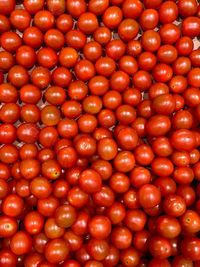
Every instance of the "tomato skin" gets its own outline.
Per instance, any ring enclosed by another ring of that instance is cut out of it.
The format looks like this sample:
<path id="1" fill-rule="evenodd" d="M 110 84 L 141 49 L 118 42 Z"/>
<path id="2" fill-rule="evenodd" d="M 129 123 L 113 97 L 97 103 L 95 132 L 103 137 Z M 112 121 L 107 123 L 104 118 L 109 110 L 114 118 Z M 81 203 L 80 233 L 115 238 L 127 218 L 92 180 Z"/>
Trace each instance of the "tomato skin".
<path id="1" fill-rule="evenodd" d="M 131 171 L 130 176 L 130 181 L 133 186 L 137 188 L 140 188 L 142 185 L 147 184 L 151 181 L 151 175 L 149 171 L 143 167 L 136 167 Z"/>
<path id="2" fill-rule="evenodd" d="M 90 239 L 90 240 L 87 245 L 87 249 L 89 253 L 89 255 L 97 261 L 102 261 L 100 260 L 106 259 L 104 258 L 108 255 L 109 249 L 108 242 L 104 240 Z"/>
<path id="3" fill-rule="evenodd" d="M 171 127 L 171 123 L 168 117 L 163 115 L 155 115 L 150 118 L 146 125 L 146 129 L 147 133 L 151 136 L 157 137 L 165 135 L 170 129 Z"/>
<path id="4" fill-rule="evenodd" d="M 135 248 L 131 247 L 129 248 L 125 250 L 124 249 L 120 256 L 121 260 L 125 267 L 126 266 L 137 266 L 140 260 L 140 257 L 138 252 Z"/>
<path id="5" fill-rule="evenodd" d="M 168 214 L 166 215 L 177 217 L 183 215 L 186 210 L 186 205 L 185 200 L 181 197 L 175 194 L 171 194 L 167 196 L 166 197 L 163 203 L 163 205 L 164 211 Z"/>
<path id="6" fill-rule="evenodd" d="M 161 266 L 166 267 L 170 267 L 171 266 L 168 260 L 166 259 L 159 259 L 155 258 L 151 260 L 149 264 L 149 267 L 157 267 Z"/>
<path id="7" fill-rule="evenodd" d="M 159 20 L 159 16 L 158 12 L 154 9 L 149 9 L 151 8 L 144 10 L 141 15 L 140 18 L 140 23 L 143 30 L 147 30 L 154 29 L 157 25 Z"/>
<path id="8" fill-rule="evenodd" d="M 149 248 L 152 255 L 153 256 L 157 258 L 162 259 L 168 258 L 171 254 L 171 250 L 172 250 L 169 240 L 163 237 L 159 236 L 155 236 L 151 238 L 150 237 L 149 243 L 150 241 L 149 246 L 150 246 Z"/>
<path id="9" fill-rule="evenodd" d="M 24 159 L 26 160 L 22 160 L 20 164 L 20 171 L 22 176 L 27 179 L 30 180 L 39 175 L 40 171 L 40 168 L 39 161 L 34 159 Z"/>
<path id="10" fill-rule="evenodd" d="M 149 52 L 154 52 L 160 47 L 161 41 L 160 35 L 156 32 L 155 32 L 152 30 L 148 30 L 143 34 L 142 39 L 142 45 L 145 50 Z"/>
<path id="11" fill-rule="evenodd" d="M 12 143 L 13 143 L 16 138 L 16 129 L 13 125 L 9 124 L 2 124 L 0 127 L 0 142 L 3 143 L 7 144 Z"/>
<path id="12" fill-rule="evenodd" d="M 173 173 L 174 169 L 172 162 L 166 158 L 163 158 L 159 157 L 161 158 L 156 158 L 152 161 L 151 166 L 153 172 L 158 176 L 169 176 Z"/>
<path id="13" fill-rule="evenodd" d="M 194 237 L 188 237 L 184 238 L 181 244 L 181 250 L 184 256 L 189 259 L 193 261 L 198 261 L 200 258 L 199 246 L 199 242 L 200 242 L 198 238 Z"/>
<path id="14" fill-rule="evenodd" d="M 153 185 L 149 184 L 145 184 L 140 188 L 138 193 L 139 201 L 142 207 L 147 208 L 152 208 L 156 206 L 156 205 L 160 203 L 161 198 L 161 194 L 159 190 Z"/>
<path id="15" fill-rule="evenodd" d="M 18 231 L 11 239 L 10 243 L 10 247 L 12 252 L 17 255 L 22 255 L 26 253 L 30 252 L 32 245 L 32 239 L 29 234 L 23 231 Z"/>
<path id="16" fill-rule="evenodd" d="M 71 226 L 76 220 L 77 215 L 76 212 L 75 208 L 70 205 L 62 205 L 57 208 L 55 212 L 55 220 L 58 226 L 60 227 L 67 228 Z"/>
<path id="17" fill-rule="evenodd" d="M 192 63 L 193 66 L 198 67 L 200 66 L 199 62 L 200 64 L 199 59 L 199 51 L 197 50 L 193 50 L 190 55 L 190 59 Z"/>
<path id="18" fill-rule="evenodd" d="M 173 96 L 173 95 L 168 94 L 164 94 L 159 96 L 158 96 L 154 98 L 152 105 L 156 113 L 164 115 L 168 115 L 172 113 L 174 113 L 173 112 L 175 108 L 175 102 Z"/>
<path id="19" fill-rule="evenodd" d="M 172 239 L 173 238 L 175 238 L 180 234 L 181 230 L 181 226 L 178 220 L 175 218 L 168 216 L 160 216 L 157 221 L 157 229 L 158 233 L 164 237 Z"/>
<path id="20" fill-rule="evenodd" d="M 74 234 L 74 232 L 70 230 L 69 230 L 65 232 L 64 236 L 63 236 L 65 240 L 69 243 L 69 247 L 71 251 L 75 251 L 79 249 L 80 249 L 81 245 L 82 247 L 83 241 L 83 237 L 81 236 L 77 236 L 79 235 Z"/>
<path id="21" fill-rule="evenodd" d="M 132 234 L 130 230 L 128 228 L 124 227 L 116 227 L 112 232 L 111 236 L 111 240 L 114 246 L 118 249 L 126 249 L 130 246 L 132 239 Z"/>
<path id="22" fill-rule="evenodd" d="M 160 18 L 159 16 L 159 18 L 161 22 L 167 24 L 165 23 L 170 23 L 174 21 L 178 16 L 178 9 L 177 5 L 173 2 L 169 1 L 164 2 L 166 3 L 161 4 L 159 11 Z"/>
<path id="23" fill-rule="evenodd" d="M 32 234 L 37 234 L 42 230 L 44 223 L 44 221 L 43 216 L 39 215 L 41 214 L 35 211 L 31 211 L 33 212 L 30 212 L 25 216 L 24 223 L 25 228 L 28 233 L 34 235 Z"/>
<path id="24" fill-rule="evenodd" d="M 164 1 L 160 0 L 46 0 L 26 0 L 22 1 L 8 0 L 0 0 L 0 74 L 0 249 L 0 267 L 13 267 L 17 266 L 32 267 L 104 267 L 158 267 L 181 267 L 185 266 L 198 267 L 200 262 L 200 240 L 198 236 L 200 229 L 200 155 L 199 151 L 200 141 L 199 123 L 200 119 L 200 55 L 199 51 L 200 19 L 200 7 L 197 0 Z"/>
<path id="25" fill-rule="evenodd" d="M 4 200 L 2 204 L 2 210 L 4 214 L 8 216 L 15 217 L 19 216 L 22 212 L 24 207 L 24 202 L 22 198 L 15 194 L 9 194 Z"/>
<path id="26" fill-rule="evenodd" d="M 117 224 L 121 222 L 122 222 L 125 217 L 126 213 L 125 206 L 122 204 L 118 202 L 115 202 L 114 204 L 109 207 L 106 211 L 106 214 L 110 220 L 112 224 Z"/>
<path id="27" fill-rule="evenodd" d="M 75 255 L 77 261 L 78 260 L 81 264 L 85 264 L 88 260 L 91 260 L 91 256 L 90 255 L 87 251 L 87 249 L 86 245 L 84 245 L 78 250 L 77 251 Z"/>
<path id="28" fill-rule="evenodd" d="M 66 5 L 66 7 L 68 11 L 72 16 L 72 17 L 77 18 L 83 13 L 86 11 L 86 5 L 84 1 L 80 0 L 75 1 L 71 2 L 72 1 L 67 0 Z"/>
<path id="29" fill-rule="evenodd" d="M 108 237 L 108 236 L 111 232 L 111 223 L 110 221 L 107 217 L 103 216 L 99 216 L 101 215 L 97 216 L 96 216 L 91 219 L 88 225 L 90 234 L 94 238 L 100 239 L 104 239 Z"/>
<path id="30" fill-rule="evenodd" d="M 136 162 L 143 166 L 149 165 L 152 161 L 154 157 L 154 155 L 153 151 L 151 147 L 145 144 L 140 144 L 142 145 L 137 146 L 134 152 L 134 157 L 135 155 Z"/>
<path id="31" fill-rule="evenodd" d="M 15 234 L 18 228 L 18 225 L 17 220 L 11 217 L 5 215 L 1 215 L 0 218 L 0 236 L 5 238 L 10 237 L 14 234 Z"/>
<path id="32" fill-rule="evenodd" d="M 44 177 L 35 177 L 30 183 L 30 190 L 33 195 L 40 199 L 46 198 L 51 194 L 52 188 L 52 184 Z"/>
<path id="33" fill-rule="evenodd" d="M 193 134 L 190 130 L 185 129 L 181 129 L 176 131 L 172 134 L 171 139 L 172 146 L 173 146 L 178 150 L 182 150 L 186 151 L 190 150 L 195 147 L 195 142 Z"/>
<path id="34" fill-rule="evenodd" d="M 187 264 L 188 266 L 192 266 L 193 264 L 193 262 L 191 260 L 187 259 L 183 256 L 179 256 L 181 255 L 174 257 L 173 262 L 172 260 L 172 265 L 173 267 L 178 266 L 182 266 L 180 265 Z"/>
<path id="35" fill-rule="evenodd" d="M 77 160 L 77 154 L 75 150 L 71 147 L 67 147 L 69 148 L 64 148 L 60 150 L 57 156 L 58 157 L 58 161 L 61 166 L 65 168 L 72 167 L 74 166 Z"/>
<path id="36" fill-rule="evenodd" d="M 191 187 L 187 185 L 180 185 L 177 189 L 177 194 L 184 198 L 187 207 L 191 206 L 195 201 L 196 193 L 195 195 L 195 190 Z"/>
<path id="37" fill-rule="evenodd" d="M 181 16 L 186 17 L 191 16 L 195 14 L 197 10 L 197 3 L 195 1 L 191 0 L 189 1 L 183 0 L 178 3 L 179 12 Z"/>
<path id="38" fill-rule="evenodd" d="M 73 260 L 68 260 L 63 263 L 63 267 L 81 267 L 81 266 L 77 261 Z"/>
<path id="39" fill-rule="evenodd" d="M 158 82 L 165 82 L 169 81 L 172 77 L 173 73 L 172 68 L 166 64 L 162 63 L 161 65 L 161 63 L 156 65 L 153 71 L 153 75 L 154 79 Z"/>
<path id="40" fill-rule="evenodd" d="M 11 250 L 7 249 L 2 249 L 0 253 L 0 266 L 3 267 L 3 266 L 10 267 L 16 267 L 17 265 L 17 257 Z"/>
<path id="41" fill-rule="evenodd" d="M 104 1 L 92 0 L 94 1 L 90 1 L 89 3 L 89 6 L 88 7 L 90 11 L 97 15 L 99 15 L 103 14 L 103 13 L 107 8 L 109 4 L 109 1 L 108 0 Z"/>
<path id="42" fill-rule="evenodd" d="M 181 217 L 180 219 L 182 227 L 183 230 L 189 233 L 195 233 L 199 231 L 200 223 L 200 219 L 198 213 L 195 213 L 197 212 L 191 210 L 187 210 Z"/>
<path id="43" fill-rule="evenodd" d="M 130 230 L 135 231 L 142 231 L 145 226 L 147 218 L 144 212 L 143 212 L 139 210 L 134 210 L 132 211 L 130 210 L 126 212 L 126 215 L 124 221 L 125 224 Z"/>
<path id="44" fill-rule="evenodd" d="M 165 44 L 167 45 L 160 46 L 160 48 L 159 48 L 157 56 L 159 60 L 163 63 L 167 64 L 172 63 L 176 60 L 178 56 L 178 52 L 176 48 L 175 48 L 171 45 L 169 44 Z"/>
<path id="45" fill-rule="evenodd" d="M 174 194 L 176 191 L 177 187 L 175 182 L 172 178 L 168 177 L 163 177 L 161 176 L 154 180 L 154 185 L 155 185 L 160 189 L 161 193 L 162 196 L 166 196 L 170 194 Z"/>
<path id="46" fill-rule="evenodd" d="M 32 2 L 31 0 L 25 0 L 23 6 L 24 4 L 25 9 L 31 14 L 35 14 L 36 13 L 43 8 L 44 4 L 44 1 L 43 0 L 41 1 Z"/>
<path id="47" fill-rule="evenodd" d="M 51 263 L 55 263 L 56 264 L 60 262 L 61 261 L 65 260 L 67 257 L 69 252 L 69 248 L 67 243 L 65 240 L 57 238 L 58 239 L 54 239 L 48 242 L 45 248 L 45 256 L 47 260 Z"/>
<path id="48" fill-rule="evenodd" d="M 194 37 L 199 35 L 200 29 L 199 30 L 200 22 L 198 17 L 191 16 L 186 18 L 185 18 L 182 23 L 182 30 L 185 36 L 190 36 L 188 37 L 194 38 Z"/>

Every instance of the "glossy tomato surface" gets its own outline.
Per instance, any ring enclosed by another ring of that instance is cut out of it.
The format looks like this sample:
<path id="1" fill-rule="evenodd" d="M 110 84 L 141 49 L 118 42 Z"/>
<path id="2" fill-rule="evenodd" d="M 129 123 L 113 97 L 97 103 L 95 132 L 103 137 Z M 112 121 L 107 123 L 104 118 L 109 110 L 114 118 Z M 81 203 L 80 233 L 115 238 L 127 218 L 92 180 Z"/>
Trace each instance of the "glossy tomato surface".
<path id="1" fill-rule="evenodd" d="M 0 0 L 0 267 L 187 267 L 200 267 L 200 262 L 200 4 L 198 0 L 15 0 Z"/>

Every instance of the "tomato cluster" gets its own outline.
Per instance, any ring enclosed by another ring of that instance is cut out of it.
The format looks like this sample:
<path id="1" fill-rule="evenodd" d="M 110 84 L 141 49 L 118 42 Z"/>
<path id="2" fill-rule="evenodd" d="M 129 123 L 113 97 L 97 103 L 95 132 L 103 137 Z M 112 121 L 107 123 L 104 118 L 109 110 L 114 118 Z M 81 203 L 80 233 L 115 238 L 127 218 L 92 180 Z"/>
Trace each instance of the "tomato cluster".
<path id="1" fill-rule="evenodd" d="M 200 128 L 200 42 L 200 6 L 198 0 L 24 0 L 0 0 L 0 205 L 0 267 L 82 267 L 200 267 Z"/>

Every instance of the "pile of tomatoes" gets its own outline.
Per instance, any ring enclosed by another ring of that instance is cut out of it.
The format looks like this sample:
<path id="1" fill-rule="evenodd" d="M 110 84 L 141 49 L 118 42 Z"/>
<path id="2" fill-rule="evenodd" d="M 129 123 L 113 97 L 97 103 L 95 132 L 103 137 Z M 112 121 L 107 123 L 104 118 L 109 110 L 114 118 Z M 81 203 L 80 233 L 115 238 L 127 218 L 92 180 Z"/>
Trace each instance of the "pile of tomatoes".
<path id="1" fill-rule="evenodd" d="M 179 0 L 175 1 L 153 0 L 28 0 L 0 0 L 0 198 L 0 267 L 152 267 L 200 267 L 200 259 L 200 75 L 200 6 L 197 0 Z"/>

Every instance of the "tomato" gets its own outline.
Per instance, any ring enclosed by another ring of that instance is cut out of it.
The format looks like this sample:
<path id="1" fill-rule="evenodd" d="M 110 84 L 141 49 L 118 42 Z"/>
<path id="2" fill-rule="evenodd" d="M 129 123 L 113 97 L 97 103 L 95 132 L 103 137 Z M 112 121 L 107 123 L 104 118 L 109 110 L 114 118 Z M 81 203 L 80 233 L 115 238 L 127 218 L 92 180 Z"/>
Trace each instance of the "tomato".
<path id="1" fill-rule="evenodd" d="M 161 64 L 157 64 L 154 68 L 153 71 L 153 75 L 154 79 L 158 82 L 160 82 L 164 83 L 168 81 L 172 78 L 173 72 L 172 68 L 168 65 L 163 63 L 159 63 Z"/>
<path id="2" fill-rule="evenodd" d="M 41 217 L 41 214 L 35 211 L 31 211 L 33 212 L 30 212 L 25 216 L 24 223 L 25 228 L 28 233 L 32 235 L 34 234 L 38 234 L 42 229 L 44 224 L 44 219 L 42 215 Z"/>
<path id="3" fill-rule="evenodd" d="M 48 238 L 54 240 L 57 238 L 58 238 L 62 237 L 65 231 L 66 230 L 62 227 L 59 227 L 56 222 L 54 218 L 48 218 L 45 223 L 44 226 L 44 230 L 45 234 L 47 237 Z"/>
<path id="4" fill-rule="evenodd" d="M 177 219 L 169 216 L 162 216 L 157 219 L 157 224 L 156 229 L 157 227 L 157 232 L 164 237 L 172 239 L 176 237 L 180 234 L 181 230 L 181 225 Z"/>
<path id="5" fill-rule="evenodd" d="M 93 259 L 97 261 L 101 261 L 101 260 L 105 259 L 108 254 L 109 250 L 109 246 L 107 241 L 103 240 L 94 239 L 90 239 L 87 245 L 87 249 L 89 254 Z"/>
<path id="6" fill-rule="evenodd" d="M 124 221 L 125 224 L 130 230 L 135 232 L 143 230 L 145 226 L 147 219 L 147 218 L 144 212 L 140 210 L 128 210 L 126 213 L 126 215 Z"/>
<path id="7" fill-rule="evenodd" d="M 86 11 L 86 3 L 82 0 L 75 0 L 73 1 L 67 0 L 66 5 L 66 7 L 68 11 L 72 16 L 72 17 L 77 18 L 83 13 Z"/>
<path id="8" fill-rule="evenodd" d="M 88 12 L 84 12 L 86 13 L 81 14 L 79 18 L 78 19 L 77 23 L 79 28 L 83 33 L 87 34 L 91 34 L 95 32 L 95 31 L 98 27 L 98 22 L 97 18 L 94 13 Z"/>
<path id="9" fill-rule="evenodd" d="M 107 217 L 98 215 L 90 219 L 88 226 L 89 230 L 90 233 L 93 238 L 101 239 L 105 239 L 110 234 L 111 230 L 111 225 L 110 221 Z"/>
<path id="10" fill-rule="evenodd" d="M 151 166 L 153 173 L 154 173 L 158 176 L 169 176 L 173 173 L 174 169 L 172 162 L 169 159 L 165 158 L 158 157 L 156 158 L 152 161 Z"/>
<path id="11" fill-rule="evenodd" d="M 44 198 L 48 197 L 51 193 L 52 189 L 52 184 L 44 177 L 35 177 L 30 183 L 30 190 L 32 194 L 38 198 Z"/>
<path id="12" fill-rule="evenodd" d="M 122 151 L 118 153 L 114 160 L 114 165 L 116 170 L 120 172 L 128 172 L 132 170 L 134 168 L 135 164 L 135 158 L 133 153 L 129 151 Z"/>
<path id="13" fill-rule="evenodd" d="M 44 5 L 44 1 L 42 0 L 35 1 L 35 2 L 31 0 L 25 0 L 23 4 L 26 9 L 30 14 L 34 14 L 36 13 L 43 8 Z"/>
<path id="14" fill-rule="evenodd" d="M 186 17 L 194 15 L 197 11 L 197 2 L 192 0 L 181 0 L 178 4 L 178 6 L 179 12 L 181 16 Z"/>
<path id="15" fill-rule="evenodd" d="M 69 205 L 62 205 L 57 208 L 55 212 L 55 220 L 58 226 L 60 227 L 67 228 L 71 226 L 76 220 L 76 216 L 77 217 L 75 208 Z"/>
<path id="16" fill-rule="evenodd" d="M 187 151 L 193 149 L 195 146 L 195 141 L 194 136 L 192 132 L 192 131 L 185 129 L 179 129 L 181 130 L 174 131 L 171 137 L 171 143 L 174 148 L 178 150 L 182 150 Z"/>
<path id="17" fill-rule="evenodd" d="M 159 11 L 159 18 L 162 24 L 163 22 L 164 24 L 173 22 L 178 16 L 178 8 L 176 4 L 174 2 L 170 1 L 166 1 L 165 3 L 161 4 Z"/>
<path id="18" fill-rule="evenodd" d="M 136 162 L 143 166 L 148 165 L 151 163 L 154 157 L 154 154 L 150 146 L 144 144 L 140 144 L 142 145 L 137 146 L 134 152 L 134 157 L 135 155 Z"/>
<path id="19" fill-rule="evenodd" d="M 166 134 L 170 129 L 171 127 L 171 123 L 169 119 L 169 117 L 162 115 L 155 115 L 150 118 L 151 119 L 147 122 L 146 126 L 146 130 L 149 135 L 156 137 L 162 136 Z"/>
<path id="20" fill-rule="evenodd" d="M 16 267 L 17 265 L 17 257 L 11 250 L 7 249 L 1 249 L 0 256 L 0 266 L 3 267 L 3 266 L 10 267 Z"/>
<path id="21" fill-rule="evenodd" d="M 122 19 L 123 14 L 122 13 L 122 12 L 119 7 L 115 6 L 110 6 L 112 7 L 108 7 L 106 11 L 104 13 L 102 18 L 104 25 L 108 27 L 109 29 L 113 29 L 117 27 L 120 23 Z"/>
<path id="22" fill-rule="evenodd" d="M 152 266 L 157 267 L 161 266 L 166 267 L 170 267 L 171 266 L 168 260 L 166 259 L 159 259 L 155 258 L 151 260 L 149 266 L 150 267 L 154 267 Z"/>
<path id="23" fill-rule="evenodd" d="M 33 246 L 36 251 L 40 253 L 43 253 L 45 248 L 46 242 L 47 244 L 48 239 L 44 233 L 42 232 L 38 234 L 33 237 Z"/>
<path id="24" fill-rule="evenodd" d="M 197 261 L 200 260 L 199 244 L 200 240 L 198 238 L 194 237 L 185 237 L 181 243 L 181 250 L 184 256 L 189 259 L 193 261 Z"/>
<path id="25" fill-rule="evenodd" d="M 17 137 L 22 141 L 28 143 L 34 143 L 38 139 L 39 131 L 39 130 L 36 124 L 27 122 L 20 125 L 19 126 L 17 129 Z"/>
<path id="26" fill-rule="evenodd" d="M 17 231 L 18 227 L 18 224 L 16 219 L 5 215 L 1 215 L 0 218 L 0 236 L 4 237 L 4 238 L 13 236 Z"/>
<path id="27" fill-rule="evenodd" d="M 142 3 L 138 0 L 137 1 L 131 0 L 125 0 L 123 3 L 122 10 L 125 17 L 132 18 L 134 19 L 138 17 L 141 13 L 143 9 Z"/>
<path id="28" fill-rule="evenodd" d="M 63 1 L 56 1 L 48 0 L 47 3 L 47 7 L 50 12 L 55 16 L 57 16 L 63 14 L 65 10 L 65 2 Z"/>
<path id="29" fill-rule="evenodd" d="M 112 230 L 111 237 L 111 241 L 114 246 L 118 249 L 126 249 L 130 247 L 132 240 L 132 234 L 130 230 L 126 227 L 122 227 L 118 226 Z"/>
<path id="30" fill-rule="evenodd" d="M 5 51 L 6 50 L 8 52 L 12 53 L 14 52 L 21 46 L 22 42 L 21 38 L 20 37 L 17 33 L 13 32 L 11 32 L 7 31 L 9 32 L 4 32 L 1 36 L 1 44 Z M 16 68 L 17 67 L 13 68 L 16 69 Z M 18 67 L 20 68 L 19 65 Z"/>
<path id="31" fill-rule="evenodd" d="M 92 0 L 88 2 L 90 3 L 89 4 L 88 7 L 90 11 L 91 12 L 95 14 L 96 15 L 102 15 L 109 5 L 109 1 L 107 0 L 100 1 L 98 0 Z"/>
<path id="32" fill-rule="evenodd" d="M 200 7 L 197 0 L 164 1 L 160 0 L 46 0 L 26 0 L 22 1 L 8 0 L 0 0 L 0 97 L 0 239 L 0 267 L 30 266 L 45 267 L 104 267 L 140 267 L 199 266 L 200 258 L 199 246 L 200 213 L 200 155 L 199 151 L 200 141 L 199 123 L 200 119 L 200 57 L 199 48 L 200 22 Z"/>
<path id="33" fill-rule="evenodd" d="M 142 207 L 147 208 L 152 208 L 156 206 L 156 205 L 160 203 L 161 198 L 161 194 L 159 190 L 159 189 L 156 188 L 156 186 L 149 184 L 145 184 L 140 188 L 138 192 L 139 202 Z"/>
<path id="34" fill-rule="evenodd" d="M 74 233 L 73 231 L 69 230 L 67 231 L 66 231 L 64 235 L 64 239 L 69 243 L 69 247 L 71 251 L 75 251 L 79 249 L 80 249 L 81 245 L 82 247 L 83 241 L 83 237 L 79 236 L 75 234 Z"/>
<path id="35" fill-rule="evenodd" d="M 65 240 L 57 238 L 54 239 L 49 241 L 46 246 L 45 249 L 45 256 L 47 260 L 51 263 L 55 263 L 55 264 L 60 262 L 66 259 L 68 255 L 69 251 L 69 247 L 67 242 Z"/>
<path id="36" fill-rule="evenodd" d="M 140 17 L 140 24 L 143 30 L 149 30 L 154 29 L 157 25 L 159 20 L 159 16 L 158 12 L 154 9 L 147 9 L 143 11 Z"/>
<path id="37" fill-rule="evenodd" d="M 75 49 L 75 50 L 79 50 L 83 48 L 86 42 L 86 35 L 80 31 L 76 30 L 71 30 L 67 32 L 65 38 L 66 42 L 68 45 L 69 46 Z M 86 61 L 81 62 L 83 63 Z"/>
<path id="38" fill-rule="evenodd" d="M 173 194 L 169 194 L 171 195 L 166 196 L 164 200 L 163 205 L 164 210 L 167 214 L 167 215 L 176 217 L 180 216 L 184 214 L 186 210 L 186 204 L 184 199 L 180 196 Z"/>
<path id="39" fill-rule="evenodd" d="M 15 194 L 10 194 L 3 200 L 2 207 L 2 211 L 5 215 L 13 217 L 17 217 L 18 216 L 22 213 L 24 206 L 24 202 L 22 198 Z"/>
<path id="40" fill-rule="evenodd" d="M 27 179 L 31 179 L 30 180 L 39 175 L 40 169 L 39 161 L 34 159 L 24 159 L 26 160 L 22 160 L 20 164 L 20 171 L 22 176 Z"/>
<path id="41" fill-rule="evenodd" d="M 183 267 L 183 264 L 187 264 L 187 265 L 192 267 L 193 263 L 191 260 L 187 259 L 182 256 L 179 255 L 179 256 L 174 257 L 173 262 L 172 260 L 172 265 L 173 267 L 178 266 L 178 267 L 182 265 Z"/>
<path id="42" fill-rule="evenodd" d="M 87 261 L 91 260 L 91 256 L 90 255 L 87 251 L 87 247 L 88 246 L 84 245 L 76 252 L 75 256 L 79 263 L 80 262 L 81 264 L 85 264 Z"/>
<path id="43" fill-rule="evenodd" d="M 20 9 L 18 10 L 13 10 L 10 15 L 10 19 L 12 26 L 19 30 L 19 31 L 23 31 L 24 30 L 30 26 L 31 18 L 30 14 L 26 10 Z"/>
<path id="44" fill-rule="evenodd" d="M 195 233 L 199 231 L 200 223 L 200 218 L 197 212 L 191 210 L 187 210 L 181 217 L 180 219 L 181 225 L 183 230 L 189 233 Z"/>
<path id="45" fill-rule="evenodd" d="M 190 17 L 185 18 L 182 23 L 182 30 L 184 35 L 186 36 L 193 37 L 198 36 L 200 32 L 200 27 L 199 29 L 200 23 L 200 19 L 198 17 L 192 16 L 188 16 Z"/>
<path id="46" fill-rule="evenodd" d="M 172 249 L 170 243 L 168 239 L 157 235 L 158 236 L 153 236 L 149 241 L 149 249 L 152 255 L 153 256 L 157 258 L 162 259 L 168 258 L 171 254 Z"/>
<path id="47" fill-rule="evenodd" d="M 10 247 L 12 252 L 16 255 L 22 255 L 26 253 L 30 252 L 32 245 L 32 239 L 30 235 L 24 231 L 19 231 L 13 235 L 10 242 Z"/>
<path id="48" fill-rule="evenodd" d="M 135 248 L 131 247 L 130 248 L 123 250 L 120 256 L 121 260 L 121 262 L 122 262 L 124 266 L 138 266 L 139 260 L 140 262 L 140 257 L 138 252 Z"/>
<path id="49" fill-rule="evenodd" d="M 160 189 L 162 197 L 163 196 L 164 196 L 175 193 L 176 191 L 177 186 L 176 185 L 175 181 L 171 178 L 170 177 L 166 177 L 160 176 L 162 177 L 159 177 L 153 181 L 156 186 Z"/>

